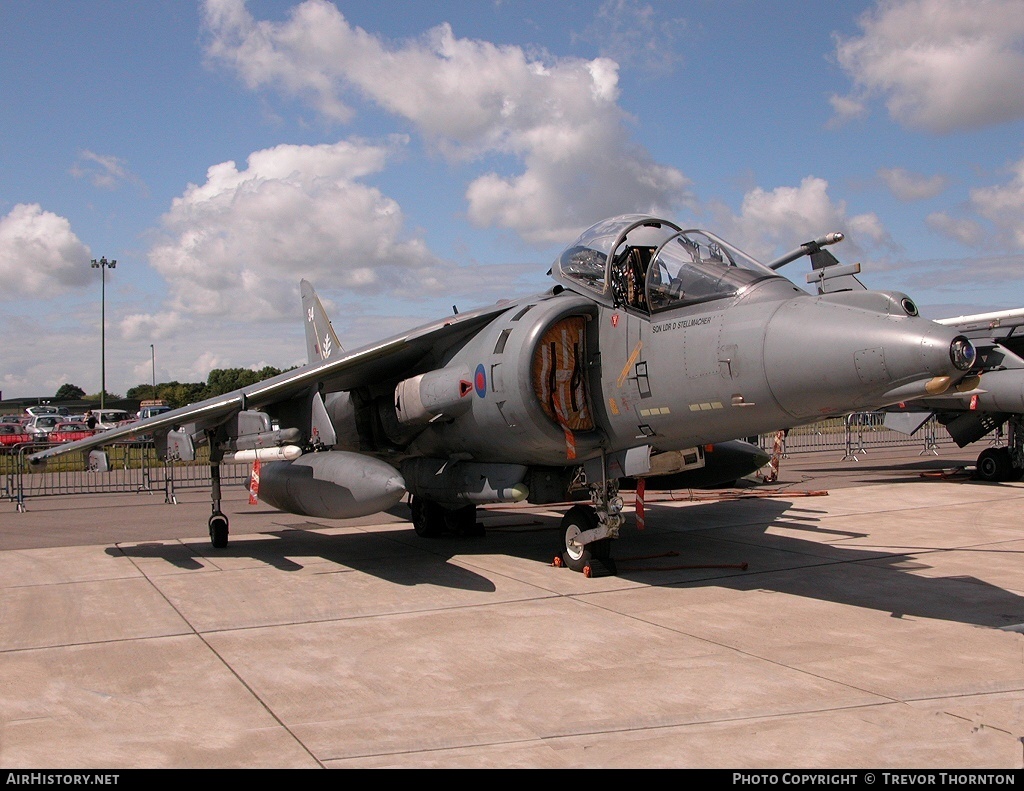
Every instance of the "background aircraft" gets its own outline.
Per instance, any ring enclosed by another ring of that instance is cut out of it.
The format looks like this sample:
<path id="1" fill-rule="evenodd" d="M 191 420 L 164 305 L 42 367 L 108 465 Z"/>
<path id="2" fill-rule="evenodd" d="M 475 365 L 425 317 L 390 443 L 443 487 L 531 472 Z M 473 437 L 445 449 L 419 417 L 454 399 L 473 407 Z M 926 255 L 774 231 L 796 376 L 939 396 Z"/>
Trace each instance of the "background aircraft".
<path id="1" fill-rule="evenodd" d="M 885 426 L 910 434 L 917 430 L 934 414 L 960 448 L 975 442 L 994 431 L 1001 433 L 1006 426 L 1006 446 L 987 448 L 979 454 L 976 464 L 976 476 L 982 480 L 995 481 L 1020 480 L 1024 475 L 1024 334 L 1024 309 L 939 319 L 937 323 L 956 329 L 972 340 L 978 351 L 977 368 L 982 378 L 977 387 L 965 392 L 951 392 L 935 398 L 921 399 L 892 407 L 885 417 Z"/>
<path id="2" fill-rule="evenodd" d="M 208 528 L 215 548 L 227 545 L 229 524 L 220 509 L 219 463 L 226 454 L 261 460 L 259 497 L 280 509 L 316 517 L 353 517 L 386 510 L 409 493 L 414 529 L 423 536 L 472 530 L 477 504 L 526 500 L 536 503 L 566 502 L 574 491 L 589 491 L 591 503 L 573 505 L 563 517 L 562 559 L 576 571 L 611 565 L 610 544 L 623 523 L 619 479 L 672 474 L 686 469 L 688 451 L 709 444 L 786 428 L 830 415 L 880 407 L 958 387 L 976 362 L 973 345 L 954 330 L 921 318 L 911 298 L 896 292 L 850 291 L 812 295 L 714 235 L 645 215 L 622 215 L 595 224 L 569 245 L 551 266 L 555 285 L 546 292 L 454 315 L 355 351 L 314 350 L 321 360 L 240 390 L 32 456 L 37 463 L 62 452 L 90 449 L 124 437 L 153 432 L 160 455 L 190 457 L 199 441 L 210 445 L 213 506 Z"/>

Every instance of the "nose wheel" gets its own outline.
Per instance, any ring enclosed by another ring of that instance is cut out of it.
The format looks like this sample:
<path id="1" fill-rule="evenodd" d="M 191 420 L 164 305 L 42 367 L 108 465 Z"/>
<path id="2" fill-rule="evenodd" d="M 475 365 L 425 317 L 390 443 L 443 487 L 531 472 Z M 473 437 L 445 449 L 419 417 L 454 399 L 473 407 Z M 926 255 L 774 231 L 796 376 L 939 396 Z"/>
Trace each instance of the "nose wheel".
<path id="1" fill-rule="evenodd" d="M 209 533 L 212 546 L 217 549 L 222 549 L 227 547 L 228 543 L 229 525 L 227 517 L 222 513 L 216 512 L 209 518 Z"/>
<path id="2" fill-rule="evenodd" d="M 600 521 L 595 508 L 587 505 L 574 505 L 563 517 L 561 524 L 564 537 L 564 547 L 558 559 L 562 561 L 556 565 L 563 565 L 588 577 L 615 574 L 615 567 L 611 555 L 611 538 L 594 539 L 594 534 L 600 532 Z"/>

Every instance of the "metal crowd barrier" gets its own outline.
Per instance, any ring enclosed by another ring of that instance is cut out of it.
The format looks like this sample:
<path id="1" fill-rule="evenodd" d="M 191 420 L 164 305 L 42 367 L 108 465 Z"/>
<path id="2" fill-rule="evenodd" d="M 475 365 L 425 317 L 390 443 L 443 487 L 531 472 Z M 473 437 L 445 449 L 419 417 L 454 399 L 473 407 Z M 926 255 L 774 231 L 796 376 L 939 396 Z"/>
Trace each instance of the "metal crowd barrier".
<path id="1" fill-rule="evenodd" d="M 158 460 L 152 442 L 113 443 L 103 450 L 90 453 L 74 452 L 50 459 L 42 470 L 34 468 L 28 463 L 28 456 L 50 446 L 45 443 L 31 443 L 19 445 L 0 456 L 0 498 L 15 502 L 18 512 L 25 512 L 29 498 L 78 494 L 163 492 L 166 503 L 177 503 L 176 491 L 180 489 L 210 488 L 211 483 L 209 461 L 204 448 L 197 452 L 197 460 L 188 462 Z M 245 463 L 220 464 L 222 485 L 245 484 L 251 471 L 250 465 Z"/>
<path id="2" fill-rule="evenodd" d="M 16 502 L 18 512 L 26 511 L 26 501 L 30 498 L 76 494 L 163 491 L 166 503 L 176 503 L 176 491 L 180 489 L 209 488 L 211 484 L 207 447 L 197 448 L 197 460 L 189 462 L 163 462 L 158 459 L 152 442 L 129 442 L 113 444 L 91 454 L 71 453 L 50 460 L 44 470 L 33 470 L 26 457 L 49 446 L 44 443 L 18 445 L 0 454 L 0 499 Z M 939 447 L 955 443 L 933 416 L 913 437 L 885 428 L 883 412 L 862 412 L 795 428 L 783 434 L 779 448 L 783 459 L 795 453 L 833 450 L 842 454 L 842 460 L 856 460 L 870 448 L 922 446 L 921 455 L 936 454 Z M 249 463 L 220 464 L 222 485 L 245 484 L 251 472 Z M 759 447 L 773 454 L 780 437 L 773 433 L 758 437 Z"/>
<path id="3" fill-rule="evenodd" d="M 920 455 L 937 455 L 938 448 L 955 444 L 946 430 L 933 416 L 912 436 L 884 427 L 885 412 L 872 411 L 849 414 L 841 418 L 834 418 L 795 428 L 783 434 L 781 458 L 788 458 L 792 453 L 831 451 L 842 452 L 842 461 L 856 460 L 872 448 L 921 446 Z M 759 436 L 759 447 L 772 453 L 777 435 L 773 433 Z"/>

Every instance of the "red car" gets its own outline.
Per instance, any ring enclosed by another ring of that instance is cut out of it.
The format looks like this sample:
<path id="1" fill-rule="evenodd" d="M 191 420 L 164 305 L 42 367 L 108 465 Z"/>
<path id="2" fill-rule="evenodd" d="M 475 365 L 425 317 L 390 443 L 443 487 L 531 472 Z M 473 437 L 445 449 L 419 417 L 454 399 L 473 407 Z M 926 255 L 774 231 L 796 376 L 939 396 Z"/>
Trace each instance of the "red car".
<path id="1" fill-rule="evenodd" d="M 48 443 L 55 444 L 69 442 L 92 436 L 97 432 L 91 429 L 83 422 L 59 422 L 53 428 L 47 436 Z"/>
<path id="2" fill-rule="evenodd" d="M 0 425 L 0 448 L 13 451 L 16 446 L 23 443 L 29 443 L 33 441 L 33 437 L 26 432 L 23 425 L 11 423 L 4 423 Z"/>

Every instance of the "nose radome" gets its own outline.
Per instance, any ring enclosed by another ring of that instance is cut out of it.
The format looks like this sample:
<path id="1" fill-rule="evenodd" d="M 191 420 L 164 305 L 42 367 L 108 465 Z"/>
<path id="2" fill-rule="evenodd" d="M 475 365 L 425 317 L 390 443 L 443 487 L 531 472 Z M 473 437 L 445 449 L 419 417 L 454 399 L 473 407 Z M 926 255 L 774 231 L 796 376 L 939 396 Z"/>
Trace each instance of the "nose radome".
<path id="1" fill-rule="evenodd" d="M 822 415 L 876 408 L 943 392 L 962 379 L 975 361 L 975 350 L 970 341 L 953 330 L 915 315 L 900 316 L 815 298 L 792 300 L 781 307 L 770 320 L 765 335 L 764 360 L 769 386 L 779 406 L 798 419 L 813 419 Z"/>

